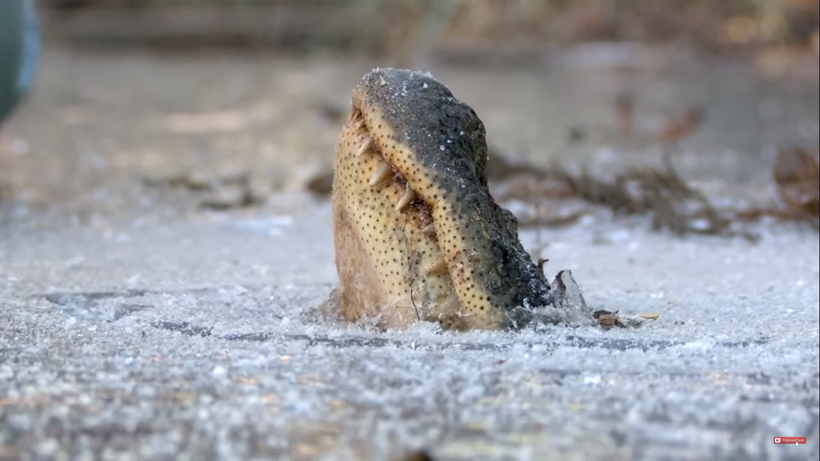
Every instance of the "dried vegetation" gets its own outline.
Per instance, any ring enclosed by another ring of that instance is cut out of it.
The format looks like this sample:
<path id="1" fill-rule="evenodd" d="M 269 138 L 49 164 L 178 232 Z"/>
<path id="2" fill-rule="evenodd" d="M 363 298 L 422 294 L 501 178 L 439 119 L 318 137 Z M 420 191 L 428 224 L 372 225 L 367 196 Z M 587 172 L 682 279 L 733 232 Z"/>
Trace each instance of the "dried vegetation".
<path id="1" fill-rule="evenodd" d="M 717 209 L 709 198 L 688 183 L 676 172 L 667 154 L 664 169 L 634 168 L 615 175 L 612 179 L 597 178 L 584 171 L 576 175 L 563 168 L 542 169 L 534 166 L 509 166 L 499 155 L 494 162 L 495 168 L 509 173 L 494 173 L 496 182 L 505 183 L 497 199 L 502 202 L 514 200 L 528 204 L 534 210 L 545 210 L 544 204 L 564 200 L 580 199 L 586 204 L 608 208 L 618 215 L 647 215 L 651 217 L 653 230 L 670 231 L 676 235 L 697 234 L 720 236 L 740 236 L 754 241 L 757 236 L 743 229 L 743 224 L 769 217 L 785 222 L 804 222 L 818 229 L 819 207 L 818 200 L 819 180 L 817 158 L 800 147 L 781 151 L 772 169 L 773 178 L 781 203 L 770 206 L 760 206 L 750 209 L 743 207 Z M 588 208 L 567 215 L 541 214 L 537 213 L 521 219 L 521 226 L 561 226 L 571 224 L 592 210 Z"/>

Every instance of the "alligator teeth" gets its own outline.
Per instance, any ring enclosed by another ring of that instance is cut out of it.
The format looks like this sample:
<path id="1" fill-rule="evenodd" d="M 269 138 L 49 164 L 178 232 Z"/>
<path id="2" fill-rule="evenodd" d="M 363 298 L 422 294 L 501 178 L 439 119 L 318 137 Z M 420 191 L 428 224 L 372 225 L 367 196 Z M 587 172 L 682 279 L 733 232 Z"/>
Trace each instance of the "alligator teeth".
<path id="1" fill-rule="evenodd" d="M 364 140 L 362 144 L 359 148 L 357 152 L 357 156 L 361 156 L 363 155 L 372 147 L 373 143 L 373 138 L 369 136 L 367 136 Z"/>
<path id="2" fill-rule="evenodd" d="M 387 178 L 392 175 L 392 171 L 390 166 L 386 163 L 382 161 L 379 165 L 376 170 L 371 177 L 369 181 L 369 186 L 376 186 Z"/>
<path id="3" fill-rule="evenodd" d="M 364 126 L 365 122 L 363 118 L 362 120 L 361 118 L 354 124 L 354 128 L 357 130 L 361 130 Z"/>
<path id="4" fill-rule="evenodd" d="M 360 110 L 354 108 L 351 112 L 349 116 L 348 121 L 351 122 L 358 119 L 361 120 L 361 115 L 362 115 Z"/>
<path id="5" fill-rule="evenodd" d="M 407 187 L 405 191 L 397 203 L 395 207 L 395 211 L 401 211 L 415 199 L 416 195 L 414 191 L 408 187 Z"/>
<path id="6" fill-rule="evenodd" d="M 431 223 L 422 228 L 422 233 L 427 234 L 431 234 L 435 233 L 435 228 L 433 224 Z"/>
<path id="7" fill-rule="evenodd" d="M 445 271 L 447 266 L 443 256 L 437 260 L 433 263 L 428 266 L 425 270 L 426 274 L 428 275 L 441 273 Z"/>

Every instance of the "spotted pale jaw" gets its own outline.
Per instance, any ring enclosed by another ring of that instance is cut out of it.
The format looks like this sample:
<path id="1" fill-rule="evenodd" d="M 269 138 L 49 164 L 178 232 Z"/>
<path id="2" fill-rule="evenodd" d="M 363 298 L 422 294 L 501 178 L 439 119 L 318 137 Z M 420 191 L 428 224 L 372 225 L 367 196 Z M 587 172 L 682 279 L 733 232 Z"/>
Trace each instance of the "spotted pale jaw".
<path id="1" fill-rule="evenodd" d="M 340 283 L 328 303 L 347 321 L 374 319 L 384 328 L 401 328 L 416 320 L 437 321 L 446 329 L 518 329 L 528 324 L 542 312 L 558 310 L 568 297 L 556 299 L 546 278 L 524 250 L 518 238 L 517 221 L 511 213 L 497 205 L 488 190 L 486 173 L 487 151 L 484 126 L 472 108 L 454 98 L 450 90 L 427 74 L 397 69 L 377 69 L 365 75 L 353 94 L 351 114 L 344 128 L 336 151 L 333 190 L 333 207 L 336 262 Z M 562 276 L 582 305 L 584 301 L 567 270 Z M 572 309 L 584 311 L 580 318 L 587 319 L 586 306 L 575 305 Z M 549 319 L 566 320 L 566 316 L 545 315 Z"/>

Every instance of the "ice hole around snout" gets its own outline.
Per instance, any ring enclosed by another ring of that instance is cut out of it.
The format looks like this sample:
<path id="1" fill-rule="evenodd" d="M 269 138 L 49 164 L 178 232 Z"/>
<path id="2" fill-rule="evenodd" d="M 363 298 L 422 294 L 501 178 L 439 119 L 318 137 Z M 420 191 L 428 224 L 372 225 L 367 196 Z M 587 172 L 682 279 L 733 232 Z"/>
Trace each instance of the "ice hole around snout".
<path id="1" fill-rule="evenodd" d="M 382 332 L 364 325 L 347 324 L 319 315 L 316 308 L 337 284 L 332 245 L 315 246 L 312 242 L 331 239 L 329 206 L 325 207 L 294 220 L 272 232 L 261 230 L 264 221 L 247 228 L 246 221 L 219 220 L 129 235 L 129 244 L 83 234 L 76 245 L 98 242 L 104 250 L 86 271 L 71 270 L 88 264 L 85 258 L 62 258 L 73 253 L 71 247 L 59 248 L 56 240 L 45 240 L 11 256 L 41 257 L 43 261 L 53 261 L 51 270 L 73 281 L 53 286 L 37 282 L 35 267 L 14 275 L 33 293 L 51 293 L 48 304 L 55 313 L 78 326 L 113 320 L 136 326 L 144 322 L 169 321 L 209 328 L 213 337 L 262 334 L 274 339 L 280 334 L 336 337 L 349 335 L 422 344 L 452 342 L 533 345 L 575 337 L 604 338 L 710 344 L 717 348 L 725 341 L 806 341 L 817 335 L 812 329 L 817 288 L 812 279 L 819 272 L 804 247 L 790 232 L 773 232 L 757 245 L 740 240 L 714 240 L 706 237 L 672 242 L 637 223 L 627 233 L 612 224 L 596 223 L 582 229 L 521 231 L 522 243 L 534 258 L 549 258 L 545 268 L 550 280 L 557 270 L 571 269 L 589 308 L 632 313 L 659 312 L 659 320 L 636 330 L 554 327 L 526 329 L 519 332 L 443 332 L 430 321 L 411 325 L 407 330 Z M 141 259 L 143 245 L 151 244 L 158 254 L 179 245 L 175 235 L 186 228 L 197 228 L 197 234 L 181 244 L 189 251 L 169 263 L 156 265 L 157 258 Z M 200 264 L 213 250 L 220 256 L 214 265 L 205 267 Z M 93 279 L 103 267 L 110 277 Z M 121 317 L 109 313 L 119 310 L 134 311 Z M 191 275 L 182 280 L 177 274 L 184 270 Z M 121 280 L 109 287 L 102 280 Z M 235 240 L 238 231 L 245 232 L 240 242 Z M 241 259 L 249 262 L 238 266 L 231 262 Z M 116 261 L 128 261 L 130 265 L 112 264 Z M 196 246 L 206 240 L 213 245 Z M 777 321 L 780 316 L 794 321 Z"/>

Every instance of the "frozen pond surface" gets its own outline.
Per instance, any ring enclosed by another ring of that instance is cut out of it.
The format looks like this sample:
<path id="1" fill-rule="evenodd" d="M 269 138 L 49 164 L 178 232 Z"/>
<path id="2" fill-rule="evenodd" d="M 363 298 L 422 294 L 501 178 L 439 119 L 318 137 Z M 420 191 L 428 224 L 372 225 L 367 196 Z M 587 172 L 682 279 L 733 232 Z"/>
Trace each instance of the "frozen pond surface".
<path id="1" fill-rule="evenodd" d="M 329 205 L 302 195 L 300 179 L 319 163 L 329 164 L 340 126 L 316 109 L 327 102 L 346 109 L 351 89 L 372 64 L 326 60 L 298 62 L 261 55 L 155 56 L 134 52 L 111 55 L 49 49 L 34 93 L 0 137 L 0 180 L 15 191 L 0 207 L 0 459 L 195 459 L 392 460 L 413 449 L 427 448 L 435 460 L 666 459 L 817 459 L 820 397 L 818 348 L 819 248 L 817 231 L 786 226 L 761 226 L 762 239 L 678 238 L 650 232 L 647 221 L 592 219 L 562 230 L 523 231 L 525 248 L 546 259 L 549 279 L 560 269 L 571 269 L 591 306 L 630 314 L 657 312 L 659 320 L 635 331 L 557 328 L 515 333 L 443 333 L 425 323 L 401 332 L 381 332 L 320 317 L 315 309 L 336 283 Z M 731 66 L 705 67 L 688 62 L 674 68 L 632 73 L 449 69 L 432 72 L 481 115 L 493 146 L 542 164 L 553 160 L 605 170 L 631 163 L 657 163 L 659 149 L 646 139 L 670 116 L 693 104 L 705 106 L 707 121 L 677 149 L 676 161 L 683 176 L 725 188 L 746 186 L 770 200 L 769 170 L 777 146 L 816 145 L 818 134 L 817 82 L 765 81 Z M 197 211 L 191 193 L 147 189 L 144 178 L 202 169 L 206 177 L 227 170 L 249 171 L 270 200 L 266 206 L 222 214 Z M 620 90 L 636 93 L 636 139 L 618 140 L 611 101 Z M 773 445 L 773 437 L 805 437 L 808 445 Z M 583 142 L 569 143 L 566 134 L 579 126 L 587 136 Z"/>
<path id="2" fill-rule="evenodd" d="M 560 231 L 524 232 L 525 247 L 534 248 L 537 239 L 550 242 L 542 252 L 552 269 L 571 268 L 592 306 L 631 313 L 659 312 L 660 320 L 635 331 L 555 328 L 517 333 L 443 333 L 424 323 L 403 332 L 379 332 L 360 326 L 341 325 L 317 315 L 315 308 L 335 282 L 329 208 L 289 218 L 258 214 L 200 217 L 171 224 L 121 228 L 113 232 L 71 230 L 5 235 L 0 251 L 0 445 L 3 456 L 32 455 L 41 459 L 66 454 L 96 453 L 113 458 L 117 452 L 150 458 L 178 457 L 235 459 L 393 459 L 407 449 L 427 447 L 437 459 L 814 459 L 818 450 L 818 240 L 815 231 L 773 229 L 757 244 L 736 240 L 694 238 L 682 241 L 647 232 L 645 224 L 596 224 Z M 807 436 L 810 443 L 798 447 L 773 445 L 775 436 Z"/>

